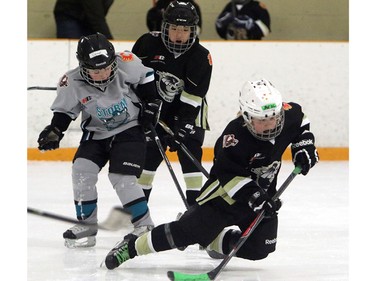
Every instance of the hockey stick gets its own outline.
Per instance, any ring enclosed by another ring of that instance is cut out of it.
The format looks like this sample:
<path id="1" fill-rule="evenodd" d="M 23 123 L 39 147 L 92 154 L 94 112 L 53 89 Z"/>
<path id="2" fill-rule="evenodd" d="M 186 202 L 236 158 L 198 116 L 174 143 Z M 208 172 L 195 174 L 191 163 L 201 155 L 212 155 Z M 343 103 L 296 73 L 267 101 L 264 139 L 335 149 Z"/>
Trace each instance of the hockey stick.
<path id="1" fill-rule="evenodd" d="M 27 90 L 48 90 L 52 91 L 57 90 L 57 87 L 53 87 L 39 86 L 30 86 L 32 87 L 27 87 Z"/>
<path id="2" fill-rule="evenodd" d="M 233 247 L 231 251 L 216 268 L 207 273 L 197 274 L 186 274 L 178 272 L 170 271 L 167 272 L 167 275 L 170 280 L 179 281 L 184 281 L 191 280 L 200 281 L 215 280 L 218 275 L 224 268 L 230 260 L 238 251 L 259 224 L 266 214 L 264 210 L 260 213 L 259 213 L 249 226 L 242 234 L 240 238 L 237 242 Z M 295 167 L 294 169 L 272 198 L 274 200 L 278 199 L 295 177 L 297 175 L 301 172 L 301 167 Z"/>
<path id="3" fill-rule="evenodd" d="M 52 213 L 37 209 L 29 207 L 27 207 L 27 213 L 40 216 L 45 217 L 52 219 L 65 222 L 76 224 L 87 224 L 83 221 L 80 221 L 76 219 Z M 100 223 L 98 225 L 99 230 L 100 229 L 110 231 L 115 231 L 119 229 L 119 228 L 115 227 L 117 228 L 108 227 Z M 111 211 L 110 216 L 113 216 L 112 213 Z"/>
<path id="4" fill-rule="evenodd" d="M 176 141 L 176 144 L 178 144 L 181 149 L 185 154 L 206 177 L 207 178 L 209 178 L 209 174 L 201 164 L 187 148 L 183 143 L 178 143 Z M 174 136 L 174 134 L 172 130 L 162 121 L 158 121 L 159 124 L 169 135 Z"/>
<path id="5" fill-rule="evenodd" d="M 183 192 L 181 187 L 173 170 L 170 162 L 168 158 L 167 157 L 161 142 L 158 136 L 154 127 L 155 126 L 150 126 L 150 129 L 153 135 L 154 139 L 163 158 L 166 164 L 174 182 L 181 197 L 186 208 L 187 210 L 189 207 L 189 206 Z"/>
<path id="6" fill-rule="evenodd" d="M 233 18 L 234 17 L 238 16 L 237 15 L 236 1 L 235 3 L 236 0 L 231 0 L 231 6 Z"/>

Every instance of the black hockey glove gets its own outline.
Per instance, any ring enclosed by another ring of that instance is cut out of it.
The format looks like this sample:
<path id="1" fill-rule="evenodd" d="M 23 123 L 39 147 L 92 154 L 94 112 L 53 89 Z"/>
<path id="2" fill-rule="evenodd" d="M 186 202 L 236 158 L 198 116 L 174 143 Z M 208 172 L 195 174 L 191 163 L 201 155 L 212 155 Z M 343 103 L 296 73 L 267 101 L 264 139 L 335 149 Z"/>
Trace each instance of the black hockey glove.
<path id="1" fill-rule="evenodd" d="M 250 208 L 252 208 L 254 212 L 258 214 L 264 210 L 266 216 L 271 216 L 276 213 L 281 206 L 279 199 L 277 203 L 270 198 L 263 190 L 258 190 L 252 194 L 249 200 L 249 204 Z"/>
<path id="2" fill-rule="evenodd" d="M 319 160 L 318 153 L 314 144 L 315 139 L 313 134 L 310 132 L 306 132 L 300 136 L 299 140 L 291 145 L 292 156 L 293 158 L 293 162 L 295 166 L 300 166 L 302 170 L 301 171 L 302 175 L 306 175 L 309 171 Z"/>
<path id="3" fill-rule="evenodd" d="M 239 16 L 235 17 L 233 21 L 234 27 L 239 28 L 243 28 L 247 30 L 249 30 L 254 26 L 254 22 L 252 18 L 246 15 L 237 15 Z"/>
<path id="4" fill-rule="evenodd" d="M 232 14 L 233 13 L 227 12 L 225 14 L 216 20 L 216 24 L 217 28 L 221 28 L 225 27 L 232 22 L 234 18 Z"/>
<path id="5" fill-rule="evenodd" d="M 143 127 L 147 129 L 151 126 L 155 126 L 158 122 L 160 114 L 160 112 L 162 104 L 161 100 L 156 99 L 151 102 L 148 102 L 144 104 L 140 117 L 140 122 Z"/>
<path id="6" fill-rule="evenodd" d="M 167 138 L 167 143 L 169 147 L 169 151 L 173 152 L 178 150 L 179 149 L 181 144 L 184 142 L 188 135 L 193 134 L 195 133 L 194 126 L 194 125 L 186 123 L 185 124 L 181 124 L 181 127 L 177 127 L 175 130 L 174 136 L 172 137 Z"/>
<path id="7" fill-rule="evenodd" d="M 48 125 L 40 134 L 38 140 L 38 145 L 39 143 L 38 149 L 42 151 L 49 150 L 53 150 L 59 148 L 59 144 L 64 135 L 57 127 L 50 125 Z"/>
<path id="8" fill-rule="evenodd" d="M 263 175 L 259 175 L 256 181 L 257 185 L 264 189 L 265 190 L 267 190 L 271 184 L 271 182 L 269 178 L 263 177 L 261 176 Z"/>

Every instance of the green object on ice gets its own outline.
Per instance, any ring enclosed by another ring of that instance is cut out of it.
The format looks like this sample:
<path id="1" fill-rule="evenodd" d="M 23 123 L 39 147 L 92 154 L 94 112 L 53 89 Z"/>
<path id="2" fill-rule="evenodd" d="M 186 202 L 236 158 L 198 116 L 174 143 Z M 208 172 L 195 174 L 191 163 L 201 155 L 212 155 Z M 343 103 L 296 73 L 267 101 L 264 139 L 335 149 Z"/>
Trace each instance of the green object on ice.
<path id="1" fill-rule="evenodd" d="M 168 273 L 167 274 L 169 279 L 173 281 L 204 281 L 211 280 L 208 275 L 207 273 L 199 274 L 190 274 L 168 271 Z"/>

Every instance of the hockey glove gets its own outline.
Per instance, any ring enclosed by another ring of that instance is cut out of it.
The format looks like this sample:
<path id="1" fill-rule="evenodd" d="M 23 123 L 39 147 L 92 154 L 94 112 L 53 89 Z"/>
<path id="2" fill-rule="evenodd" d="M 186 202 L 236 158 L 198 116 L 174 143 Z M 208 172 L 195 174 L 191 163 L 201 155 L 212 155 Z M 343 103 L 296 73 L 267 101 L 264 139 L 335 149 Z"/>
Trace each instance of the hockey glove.
<path id="1" fill-rule="evenodd" d="M 233 13 L 228 12 L 227 11 L 224 15 L 216 20 L 216 24 L 217 28 L 221 28 L 225 27 L 230 23 L 232 22 L 234 18 L 232 14 Z"/>
<path id="2" fill-rule="evenodd" d="M 262 176 L 264 175 L 259 175 L 256 180 L 257 185 L 264 189 L 265 190 L 267 190 L 271 184 L 272 182 L 270 181 L 271 179 L 267 177 Z M 273 181 L 273 178 L 272 179 Z"/>
<path id="3" fill-rule="evenodd" d="M 173 152 L 178 150 L 181 144 L 184 142 L 188 135 L 193 134 L 195 133 L 194 126 L 195 125 L 189 124 L 182 124 L 181 127 L 178 127 L 175 129 L 175 133 L 173 137 L 167 139 L 167 143 L 169 147 L 169 151 Z"/>
<path id="4" fill-rule="evenodd" d="M 235 17 L 233 21 L 234 27 L 239 28 L 243 28 L 247 30 L 249 30 L 254 26 L 254 22 L 253 19 L 246 15 L 240 15 L 237 17 Z"/>
<path id="5" fill-rule="evenodd" d="M 160 112 L 162 104 L 161 100 L 156 99 L 155 101 L 145 103 L 143 107 L 143 109 L 140 116 L 140 121 L 141 125 L 145 128 L 149 128 L 151 126 L 155 126 L 158 122 L 160 114 Z"/>
<path id="6" fill-rule="evenodd" d="M 319 160 L 318 153 L 314 144 L 315 139 L 313 134 L 308 131 L 301 135 L 299 140 L 291 145 L 292 156 L 293 158 L 293 162 L 295 166 L 301 166 L 301 174 L 306 175 L 309 171 Z"/>
<path id="7" fill-rule="evenodd" d="M 60 129 L 51 125 L 48 125 L 40 134 L 38 140 L 38 145 L 39 143 L 38 149 L 42 151 L 49 150 L 53 150 L 59 148 L 59 144 L 64 135 L 60 130 Z"/>
<path id="8" fill-rule="evenodd" d="M 250 208 L 252 208 L 254 212 L 258 214 L 264 210 L 266 216 L 271 216 L 276 213 L 276 212 L 281 206 L 281 204 L 276 204 L 276 202 L 271 199 L 264 191 L 260 190 L 258 190 L 252 194 L 250 198 L 249 203 Z"/>

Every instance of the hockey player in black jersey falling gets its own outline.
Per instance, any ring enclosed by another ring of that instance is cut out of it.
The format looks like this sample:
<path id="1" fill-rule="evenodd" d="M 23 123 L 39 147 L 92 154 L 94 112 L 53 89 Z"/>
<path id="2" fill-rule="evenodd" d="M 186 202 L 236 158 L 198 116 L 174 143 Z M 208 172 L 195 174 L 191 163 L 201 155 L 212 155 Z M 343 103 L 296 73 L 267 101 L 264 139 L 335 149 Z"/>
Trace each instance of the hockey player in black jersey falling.
<path id="1" fill-rule="evenodd" d="M 169 146 L 170 151 L 177 151 L 185 182 L 187 202 L 192 206 L 202 186 L 202 175 L 200 171 L 183 152 L 179 151 L 179 143 L 183 142 L 196 159 L 201 161 L 202 155 L 202 149 L 205 133 L 209 128 L 207 117 L 207 107 L 206 96 L 210 82 L 212 70 L 212 64 L 209 51 L 200 44 L 197 35 L 197 26 L 199 18 L 195 8 L 190 2 L 173 1 L 167 8 L 164 14 L 161 32 L 152 32 L 142 35 L 136 42 L 132 50 L 142 61 L 144 65 L 153 68 L 155 72 L 155 77 L 159 98 L 163 102 L 160 115 L 160 120 L 166 123 L 175 133 L 177 139 L 167 139 L 168 135 L 160 126 L 156 126 L 156 131 L 164 146 Z M 163 159 L 151 135 L 147 143 L 146 162 L 143 172 L 138 182 L 143 187 L 146 197 L 149 198 L 155 173 Z"/>
<path id="2" fill-rule="evenodd" d="M 301 106 L 295 103 L 283 103 L 279 92 L 268 80 L 263 79 L 252 82 L 246 82 L 242 88 L 239 99 L 240 115 L 228 124 L 215 144 L 215 156 L 209 179 L 205 183 L 195 205 L 186 212 L 179 220 L 157 226 L 151 231 L 137 238 L 129 235 L 116 247 L 110 251 L 106 258 L 105 262 L 108 269 L 114 269 L 127 260 L 140 255 L 144 255 L 199 243 L 212 253 L 227 255 L 241 235 L 240 231 L 228 228 L 228 226 L 238 226 L 243 232 L 254 219 L 258 213 L 263 210 L 267 214 L 236 254 L 237 257 L 252 260 L 259 260 L 267 257 L 269 253 L 275 251 L 277 237 L 278 217 L 277 212 L 281 204 L 270 199 L 276 192 L 277 177 L 280 170 L 282 155 L 290 144 L 294 163 L 302 168 L 301 174 L 306 175 L 309 171 L 318 161 L 318 155 L 314 143 L 314 135 L 309 130 L 310 124 L 308 119 L 302 111 Z"/>

